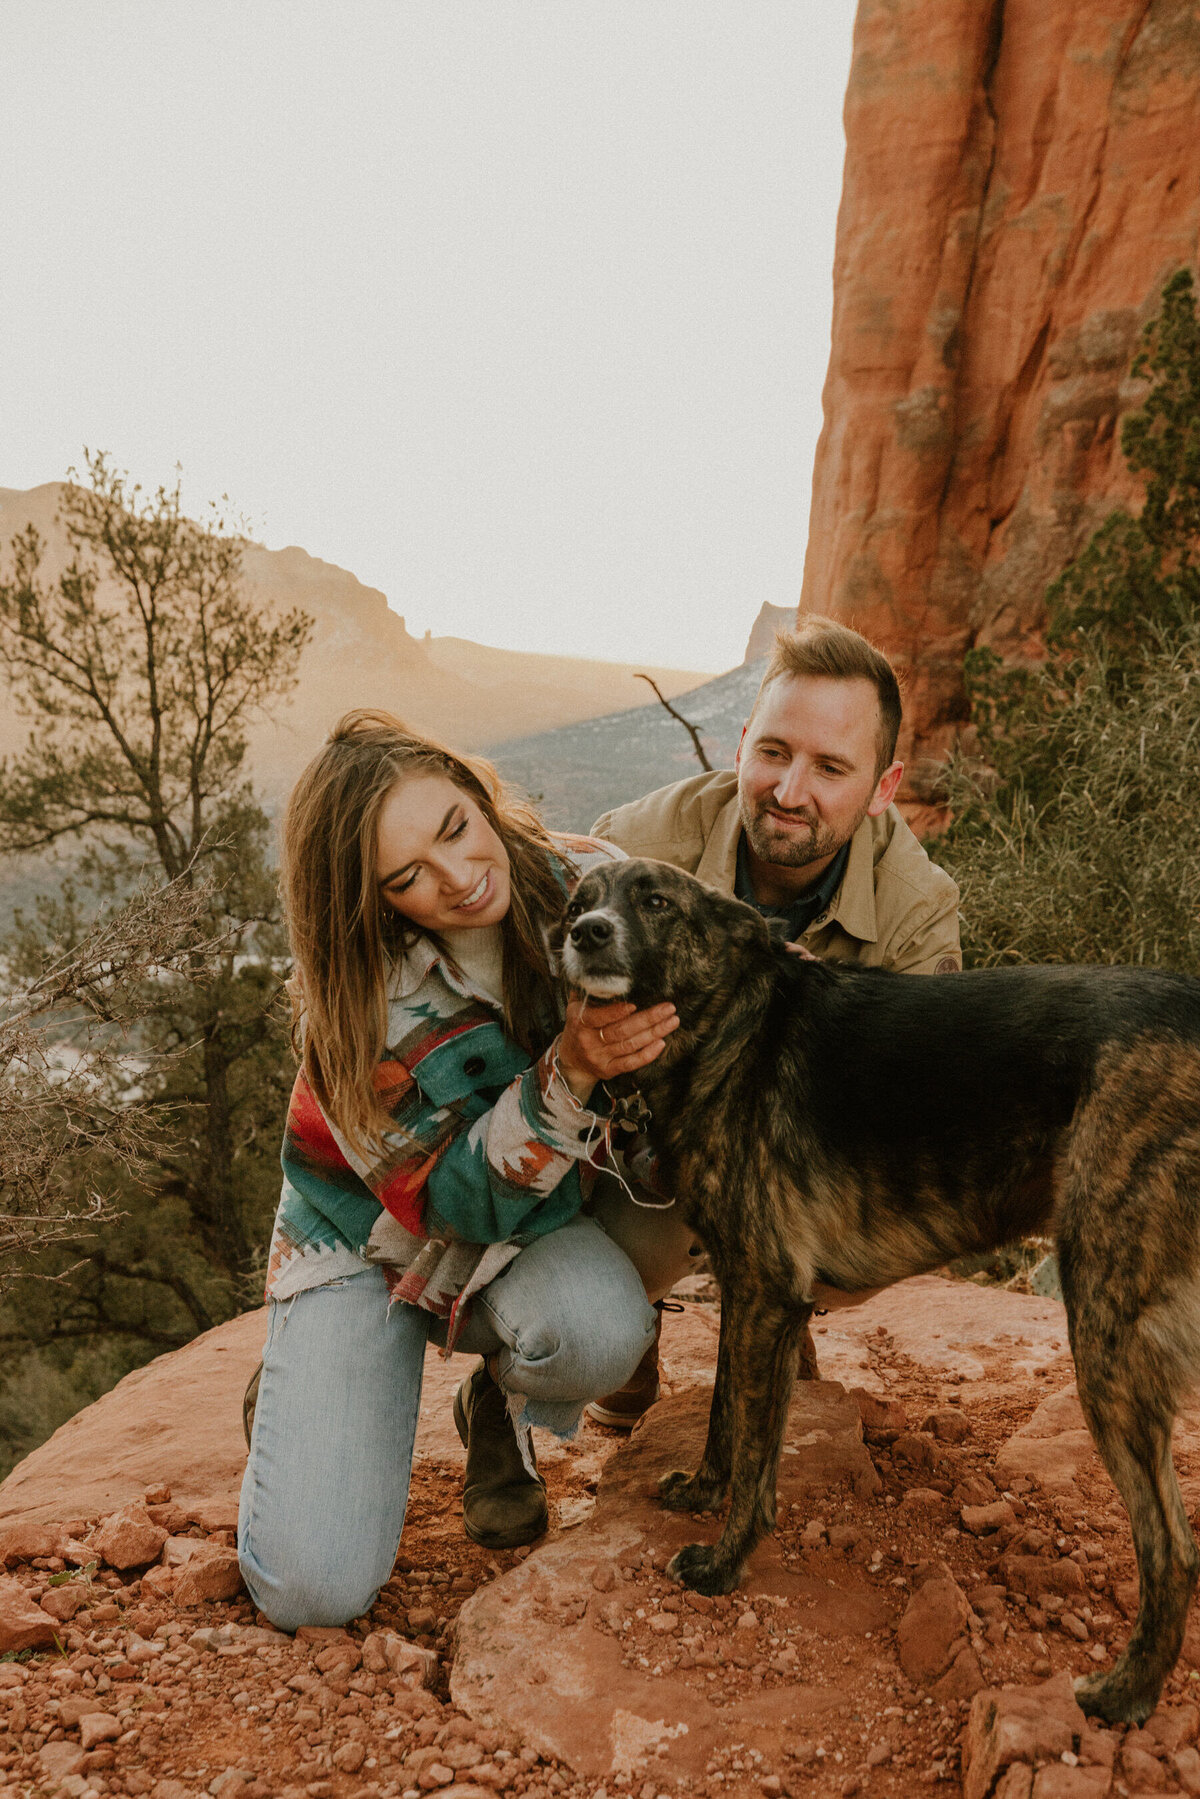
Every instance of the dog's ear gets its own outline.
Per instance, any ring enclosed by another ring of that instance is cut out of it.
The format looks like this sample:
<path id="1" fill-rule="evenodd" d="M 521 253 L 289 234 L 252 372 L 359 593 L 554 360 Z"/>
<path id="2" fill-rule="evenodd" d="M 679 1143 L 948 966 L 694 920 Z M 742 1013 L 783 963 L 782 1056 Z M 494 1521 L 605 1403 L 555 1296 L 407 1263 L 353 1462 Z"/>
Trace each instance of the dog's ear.
<path id="1" fill-rule="evenodd" d="M 771 932 L 767 921 L 754 907 L 730 895 L 714 894 L 717 904 L 713 906 L 711 915 L 715 917 L 726 940 L 740 946 L 765 948 L 771 943 Z M 786 923 L 780 921 L 786 931 Z"/>

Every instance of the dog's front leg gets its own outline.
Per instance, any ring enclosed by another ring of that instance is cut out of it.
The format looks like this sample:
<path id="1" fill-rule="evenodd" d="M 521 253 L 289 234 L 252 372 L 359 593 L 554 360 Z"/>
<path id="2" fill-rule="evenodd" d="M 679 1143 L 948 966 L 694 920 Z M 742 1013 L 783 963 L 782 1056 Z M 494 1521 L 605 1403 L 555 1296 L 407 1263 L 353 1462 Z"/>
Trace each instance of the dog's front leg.
<path id="1" fill-rule="evenodd" d="M 722 1304 L 715 1378 L 705 1447 L 699 1467 L 691 1475 L 685 1470 L 675 1470 L 663 1476 L 659 1483 L 659 1495 L 664 1506 L 672 1510 L 697 1512 L 716 1511 L 723 1502 L 729 1487 L 732 1446 L 732 1422 L 730 1406 L 730 1359 L 729 1308 Z"/>
<path id="2" fill-rule="evenodd" d="M 728 1333 L 727 1416 L 731 1432 L 731 1505 L 725 1527 L 715 1545 L 690 1544 L 677 1553 L 667 1571 L 690 1588 L 709 1594 L 729 1592 L 738 1584 L 745 1561 L 761 1539 L 775 1528 L 777 1477 L 787 1415 L 809 1311 L 795 1312 L 760 1297 L 743 1296 L 732 1307 L 727 1296 L 725 1329 Z"/>

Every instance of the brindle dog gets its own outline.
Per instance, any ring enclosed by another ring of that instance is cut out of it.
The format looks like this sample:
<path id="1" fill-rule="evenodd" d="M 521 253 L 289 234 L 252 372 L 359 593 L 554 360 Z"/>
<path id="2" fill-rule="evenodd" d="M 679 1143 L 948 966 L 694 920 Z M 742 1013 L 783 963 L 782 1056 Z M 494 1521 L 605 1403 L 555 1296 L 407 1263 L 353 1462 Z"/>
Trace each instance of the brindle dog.
<path id="1" fill-rule="evenodd" d="M 1141 1721 L 1152 1711 L 1178 1654 L 1200 1562 L 1170 1458 L 1173 1418 L 1200 1362 L 1200 980 L 1156 970 L 1051 967 L 980 971 L 929 979 L 804 961 L 774 942 L 757 912 L 665 864 L 634 859 L 593 870 L 577 887 L 560 930 L 561 965 L 570 984 L 598 997 L 675 1002 L 681 1022 L 657 1061 L 613 1086 L 641 1091 L 664 1182 L 708 1250 L 724 1299 L 707 1444 L 697 1472 L 667 1474 L 660 1486 L 665 1506 L 698 1513 L 732 1500 L 718 1543 L 682 1548 L 670 1569 L 685 1585 L 710 1594 L 732 1590 L 754 1545 L 774 1527 L 776 1478 L 789 1401 L 816 1280 L 850 1291 L 896 1281 L 1035 1231 L 1055 1232 L 1080 1399 L 1097 1445 L 1130 1513 L 1140 1579 L 1140 1608 L 1129 1644 L 1112 1668 L 1080 1684 L 1083 1709 L 1111 1720 Z"/>

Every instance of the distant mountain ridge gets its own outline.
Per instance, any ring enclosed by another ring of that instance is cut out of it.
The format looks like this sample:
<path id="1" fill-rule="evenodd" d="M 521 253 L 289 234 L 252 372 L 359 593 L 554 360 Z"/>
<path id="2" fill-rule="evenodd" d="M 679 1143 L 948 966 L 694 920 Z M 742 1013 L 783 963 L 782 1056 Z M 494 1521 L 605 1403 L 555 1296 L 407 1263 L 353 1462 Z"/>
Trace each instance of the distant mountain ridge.
<path id="1" fill-rule="evenodd" d="M 398 714 L 414 729 L 445 739 L 456 748 L 477 749 L 527 733 L 532 720 L 549 729 L 643 704 L 647 688 L 633 677 L 638 668 L 652 675 L 669 697 L 696 684 L 698 672 L 492 649 L 454 637 L 415 639 L 382 592 L 362 585 L 353 574 L 293 546 L 275 552 L 248 541 L 243 560 L 244 584 L 265 608 L 280 611 L 299 605 L 313 617 L 314 632 L 301 662 L 298 689 L 272 720 L 256 725 L 251 735 L 252 775 L 270 805 L 277 804 L 338 716 L 354 706 L 378 706 Z M 66 560 L 66 538 L 57 516 L 63 484 L 51 483 L 25 491 L 0 488 L 0 572 L 10 570 L 9 543 L 16 532 L 32 522 L 45 543 L 44 574 L 52 580 Z M 0 754 L 11 754 L 25 743 L 31 726 L 9 707 L 0 708 Z"/>
<path id="2" fill-rule="evenodd" d="M 550 827 L 585 832 L 603 811 L 701 771 L 686 730 L 654 700 L 637 710 L 608 715 L 491 746 L 488 752 L 505 778 L 539 800 L 539 808 Z M 714 768 L 732 768 L 742 728 L 766 667 L 765 654 L 672 699 L 679 712 L 699 729 L 706 753 Z"/>

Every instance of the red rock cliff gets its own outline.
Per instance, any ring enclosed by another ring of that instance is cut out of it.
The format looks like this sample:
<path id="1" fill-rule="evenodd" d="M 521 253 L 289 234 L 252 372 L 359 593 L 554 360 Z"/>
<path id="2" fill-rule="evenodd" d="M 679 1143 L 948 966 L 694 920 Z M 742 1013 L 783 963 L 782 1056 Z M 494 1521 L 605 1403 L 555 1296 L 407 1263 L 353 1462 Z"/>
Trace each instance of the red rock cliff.
<path id="1" fill-rule="evenodd" d="M 1125 378 L 1137 334 L 1171 271 L 1196 264 L 1200 226 L 1200 5 L 1184 0 L 860 0 L 846 107 L 847 156 L 835 262 L 835 307 L 823 432 L 817 455 L 802 609 L 832 612 L 876 636 L 909 671 L 910 756 L 938 755 L 962 718 L 961 658 L 973 643 L 1016 654 L 1033 642 L 1044 617 L 1044 588 L 1110 508 L 1136 495 L 1119 449 L 1119 417 L 1138 397 Z"/>

